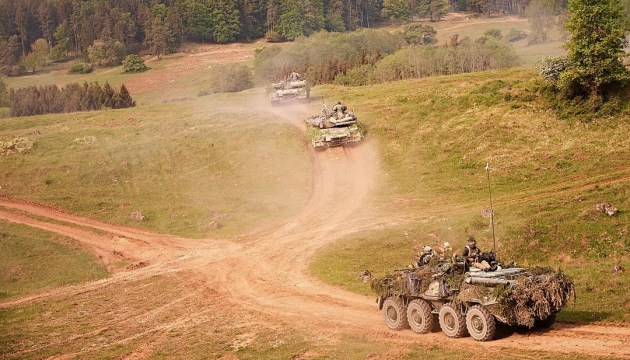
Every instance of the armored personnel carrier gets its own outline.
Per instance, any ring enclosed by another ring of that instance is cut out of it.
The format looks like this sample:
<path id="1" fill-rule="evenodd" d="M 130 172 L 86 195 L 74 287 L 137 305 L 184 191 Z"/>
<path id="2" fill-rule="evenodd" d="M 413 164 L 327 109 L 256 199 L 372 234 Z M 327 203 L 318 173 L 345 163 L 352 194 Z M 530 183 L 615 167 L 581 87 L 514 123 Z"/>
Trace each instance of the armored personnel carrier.
<path id="1" fill-rule="evenodd" d="M 303 80 L 287 78 L 286 80 L 275 83 L 272 83 L 269 91 L 270 101 L 273 106 L 302 101 L 307 101 L 310 97 L 310 87 L 307 81 Z"/>
<path id="2" fill-rule="evenodd" d="M 571 279 L 563 273 L 547 268 L 498 267 L 493 271 L 484 271 L 468 267 L 465 261 L 441 260 L 420 267 L 398 270 L 393 274 L 372 281 L 371 288 L 378 296 L 378 303 L 386 324 L 390 329 L 399 330 L 408 327 L 418 333 L 426 333 L 431 331 L 437 317 L 441 330 L 449 337 L 458 338 L 468 334 L 477 341 L 488 341 L 494 338 L 497 322 L 528 327 L 549 327 L 554 323 L 556 315 L 575 295 L 574 285 Z"/>
<path id="3" fill-rule="evenodd" d="M 364 138 L 364 132 L 358 125 L 356 115 L 350 111 L 341 111 L 337 112 L 329 111 L 325 105 L 319 115 L 312 116 L 306 119 L 307 128 L 307 132 L 311 139 L 314 148 L 341 146 L 345 144 L 359 142 Z"/>

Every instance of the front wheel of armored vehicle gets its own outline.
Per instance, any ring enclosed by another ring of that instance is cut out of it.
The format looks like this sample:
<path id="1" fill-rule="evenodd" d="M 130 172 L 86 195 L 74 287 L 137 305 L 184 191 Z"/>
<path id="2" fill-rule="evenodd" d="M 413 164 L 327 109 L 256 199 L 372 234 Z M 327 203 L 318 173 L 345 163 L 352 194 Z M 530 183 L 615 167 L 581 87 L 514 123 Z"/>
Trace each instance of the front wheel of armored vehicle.
<path id="1" fill-rule="evenodd" d="M 457 309 L 451 302 L 447 304 L 443 305 L 439 312 L 439 323 L 442 330 L 448 337 L 455 338 L 459 338 L 465 336 L 466 332 L 466 321 L 464 315 L 460 313 Z"/>
<path id="2" fill-rule="evenodd" d="M 395 330 L 400 330 L 408 327 L 407 315 L 404 303 L 402 298 L 398 298 L 390 297 L 384 301 L 382 310 L 384 319 L 386 324 L 390 329 Z"/>
<path id="3" fill-rule="evenodd" d="M 495 318 L 487 309 L 480 305 L 475 305 L 469 309 L 466 315 L 466 323 L 467 329 L 472 338 L 477 341 L 488 341 L 493 339 L 496 331 L 496 322 Z"/>
<path id="4" fill-rule="evenodd" d="M 423 334 L 431 331 L 433 327 L 434 317 L 433 317 L 431 305 L 425 300 L 421 299 L 418 299 L 411 301 L 407 307 L 407 317 L 409 325 L 414 332 Z"/>
<path id="5" fill-rule="evenodd" d="M 547 318 L 543 320 L 536 320 L 534 326 L 535 328 L 542 329 L 549 329 L 555 323 L 557 314 L 554 313 Z"/>

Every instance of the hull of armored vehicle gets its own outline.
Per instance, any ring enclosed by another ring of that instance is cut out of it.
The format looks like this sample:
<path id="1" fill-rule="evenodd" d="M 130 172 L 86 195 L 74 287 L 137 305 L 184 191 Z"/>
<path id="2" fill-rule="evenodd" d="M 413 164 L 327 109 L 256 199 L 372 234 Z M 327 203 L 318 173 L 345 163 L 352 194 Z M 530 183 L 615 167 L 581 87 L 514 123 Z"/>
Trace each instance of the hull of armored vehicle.
<path id="1" fill-rule="evenodd" d="M 280 105 L 298 102 L 306 102 L 310 97 L 310 89 L 306 80 L 300 80 L 298 81 L 284 81 L 271 84 L 270 101 L 272 105 Z"/>
<path id="2" fill-rule="evenodd" d="M 313 128 L 311 131 L 311 136 L 312 146 L 315 148 L 321 148 L 341 146 L 347 144 L 359 142 L 363 140 L 363 135 L 356 124 L 349 126 L 339 127 L 324 129 Z"/>
<path id="3" fill-rule="evenodd" d="M 464 337 L 468 332 L 476 341 L 487 341 L 494 338 L 497 322 L 513 326 L 540 327 L 548 327 L 552 325 L 557 314 L 575 294 L 573 282 L 565 275 L 547 268 L 512 268 L 486 272 L 474 269 L 464 272 L 464 267 L 458 267 L 448 263 L 443 263 L 411 269 L 405 269 L 372 282 L 372 289 L 379 295 L 377 300 L 387 326 L 392 329 L 399 330 L 408 327 L 419 333 L 426 333 L 433 327 L 435 313 L 442 331 L 448 336 L 453 338 Z"/>

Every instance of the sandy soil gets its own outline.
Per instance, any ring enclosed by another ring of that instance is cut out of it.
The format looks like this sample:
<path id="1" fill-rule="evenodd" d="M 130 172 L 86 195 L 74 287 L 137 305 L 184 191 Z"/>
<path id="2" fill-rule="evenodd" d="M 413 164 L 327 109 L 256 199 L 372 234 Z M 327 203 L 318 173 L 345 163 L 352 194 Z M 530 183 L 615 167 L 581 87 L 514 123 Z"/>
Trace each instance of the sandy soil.
<path id="1" fill-rule="evenodd" d="M 104 322 L 103 328 L 116 329 L 109 343 L 95 346 L 101 332 L 67 334 L 60 342 L 82 341 L 87 345 L 79 350 L 72 348 L 55 355 L 60 358 L 89 354 L 104 347 L 141 340 L 131 358 L 145 358 L 153 353 L 166 329 L 182 326 L 196 319 L 197 327 L 212 314 L 229 317 L 231 327 L 249 326 L 253 322 L 269 327 L 280 327 L 281 332 L 306 331 L 324 339 L 341 339 L 343 334 L 360 333 L 375 341 L 413 344 L 430 342 L 457 348 L 468 348 L 475 342 L 469 338 L 450 340 L 439 332 L 419 336 L 410 330 L 394 332 L 386 328 L 374 300 L 324 284 L 307 274 L 307 266 L 315 251 L 349 233 L 391 225 L 403 220 L 364 210 L 369 206 L 368 195 L 378 185 L 380 173 L 375 148 L 368 142 L 356 147 L 336 148 L 312 153 L 314 171 L 310 199 L 300 212 L 282 222 L 270 225 L 232 241 L 186 239 L 103 223 L 64 212 L 58 209 L 16 199 L 0 198 L 0 219 L 31 226 L 74 238 L 95 252 L 113 273 L 107 279 L 80 285 L 60 288 L 40 294 L 0 304 L 0 308 L 11 308 L 51 299 L 86 298 L 104 289 L 123 285 L 133 281 L 166 274 L 183 277 L 177 296 L 159 307 L 154 302 L 137 300 L 134 305 L 116 309 L 118 321 Z M 576 325 L 559 323 L 547 331 L 514 332 L 506 329 L 496 341 L 474 344 L 479 347 L 498 351 L 527 349 L 546 352 L 573 353 L 630 358 L 630 328 L 620 326 Z M 141 329 L 130 326 L 129 319 L 151 318 L 151 327 Z M 8 355 L 24 355 L 37 350 L 37 345 Z M 122 270 L 113 265 L 123 259 L 130 265 Z M 147 296 L 142 289 L 136 289 L 138 297 Z M 206 326 L 217 326 L 210 319 Z M 294 109 L 297 113 L 303 115 L 304 110 Z M 97 314 L 92 321 L 100 321 Z M 239 339 L 245 343 L 253 339 Z"/>

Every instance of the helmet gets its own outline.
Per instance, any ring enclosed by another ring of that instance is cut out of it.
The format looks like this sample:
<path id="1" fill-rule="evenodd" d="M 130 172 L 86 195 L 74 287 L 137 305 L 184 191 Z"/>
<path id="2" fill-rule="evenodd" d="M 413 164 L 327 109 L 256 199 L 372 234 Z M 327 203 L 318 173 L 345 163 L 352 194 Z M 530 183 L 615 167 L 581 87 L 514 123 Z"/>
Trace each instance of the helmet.
<path id="1" fill-rule="evenodd" d="M 423 249 L 424 252 L 428 252 L 432 251 L 432 248 L 429 246 L 424 246 Z"/>
<path id="2" fill-rule="evenodd" d="M 336 104 L 341 105 L 341 101 L 337 101 Z"/>
<path id="3" fill-rule="evenodd" d="M 470 236 L 469 237 L 467 241 L 469 243 L 467 244 L 476 245 L 476 239 L 474 237 Z"/>

